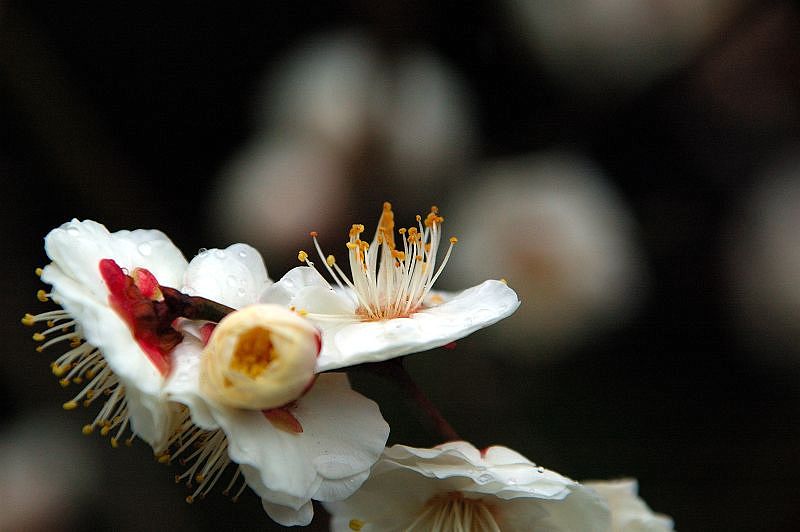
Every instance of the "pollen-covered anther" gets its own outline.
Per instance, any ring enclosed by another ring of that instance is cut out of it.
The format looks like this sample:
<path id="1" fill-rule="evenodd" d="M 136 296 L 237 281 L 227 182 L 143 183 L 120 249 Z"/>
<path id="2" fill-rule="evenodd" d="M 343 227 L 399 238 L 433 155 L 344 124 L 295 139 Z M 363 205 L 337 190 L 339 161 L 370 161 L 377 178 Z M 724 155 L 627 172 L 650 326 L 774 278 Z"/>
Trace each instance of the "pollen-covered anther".
<path id="1" fill-rule="evenodd" d="M 253 305 L 227 315 L 214 330 L 203 352 L 200 375 L 200 386 L 202 391 L 221 403 L 233 407 L 254 410 L 262 410 L 280 407 L 300 397 L 313 381 L 319 346 L 319 335 L 317 330 L 297 313 L 277 305 Z"/>

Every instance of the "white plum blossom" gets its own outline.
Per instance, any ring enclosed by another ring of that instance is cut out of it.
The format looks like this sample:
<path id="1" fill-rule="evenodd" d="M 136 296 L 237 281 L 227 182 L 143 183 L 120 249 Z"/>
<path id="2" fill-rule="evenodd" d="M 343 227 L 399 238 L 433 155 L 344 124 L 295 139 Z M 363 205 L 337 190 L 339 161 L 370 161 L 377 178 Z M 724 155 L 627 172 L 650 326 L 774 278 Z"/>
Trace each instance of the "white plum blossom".
<path id="1" fill-rule="evenodd" d="M 365 532 L 474 530 L 479 531 L 527 532 L 531 530 L 599 532 L 609 531 L 610 519 L 608 506 L 595 492 L 559 474 L 536 465 L 518 453 L 505 447 L 495 446 L 480 451 L 467 442 L 456 441 L 425 449 L 396 445 L 385 450 L 381 459 L 373 468 L 370 478 L 355 495 L 344 501 L 324 505 L 332 515 L 331 528 L 334 532 L 357 530 Z"/>
<path id="2" fill-rule="evenodd" d="M 612 522 L 611 527 L 611 532 L 672 532 L 674 528 L 673 522 L 669 517 L 659 514 L 655 514 L 637 494 L 638 490 L 638 485 L 635 479 L 621 479 L 612 481 L 588 481 L 583 484 L 593 489 L 605 499 L 610 509 Z"/>
<path id="3" fill-rule="evenodd" d="M 317 366 L 319 372 L 369 362 L 377 362 L 446 345 L 512 314 L 520 304 L 516 293 L 501 280 L 489 280 L 458 293 L 437 292 L 432 289 L 450 257 L 457 239 L 453 236 L 441 262 L 437 267 L 443 220 L 435 206 L 424 219 L 418 215 L 416 226 L 395 230 L 394 213 L 387 201 L 371 244 L 360 239 L 365 227 L 357 223 L 350 229 L 348 243 L 350 277 L 341 269 L 332 255 L 325 256 L 317 240 L 317 234 L 312 231 L 315 247 L 325 267 L 337 286 L 333 287 L 314 267 L 304 250 L 297 257 L 309 266 L 295 268 L 263 292 L 261 302 L 281 304 L 297 310 L 311 320 L 322 331 L 323 343 Z"/>
<path id="4" fill-rule="evenodd" d="M 182 254 L 163 233 L 153 230 L 120 231 L 112 233 L 98 222 L 73 220 L 50 232 L 45 239 L 45 250 L 51 261 L 41 272 L 41 280 L 53 286 L 49 294 L 42 290 L 37 294 L 42 302 L 50 298 L 63 308 L 35 315 L 27 314 L 22 321 L 29 326 L 44 321 L 48 329 L 34 334 L 34 339 L 43 342 L 36 350 L 67 345 L 67 350 L 50 365 L 64 386 L 74 383 L 83 385 L 81 391 L 63 405 L 68 410 L 99 401 L 104 403 L 94 420 L 84 426 L 84 433 L 91 433 L 97 426 L 104 435 L 112 433 L 112 444 L 116 446 L 129 424 L 132 432 L 150 444 L 156 452 L 163 449 L 180 416 L 179 409 L 163 400 L 159 394 L 170 365 L 164 350 L 175 337 L 165 339 L 152 330 L 139 329 L 125 297 L 137 297 L 146 302 L 158 300 L 158 283 L 168 286 L 180 286 L 187 263 Z"/>
<path id="5" fill-rule="evenodd" d="M 217 379 L 208 375 L 219 368 L 207 366 L 218 341 L 213 324 L 181 320 L 179 326 L 185 337 L 173 352 L 173 371 L 165 387 L 168 398 L 190 407 L 191 416 L 181 437 L 173 442 L 172 458 L 184 457 L 190 445 L 200 446 L 201 451 L 188 470 L 179 478 L 199 482 L 189 501 L 206 494 L 220 478 L 231 461 L 239 465 L 225 491 L 231 491 L 241 471 L 246 482 L 262 499 L 262 505 L 271 518 L 285 526 L 309 524 L 313 516 L 312 499 L 323 501 L 340 500 L 349 496 L 362 484 L 385 446 L 389 430 L 376 404 L 352 390 L 345 374 L 313 375 L 313 361 L 307 372 L 303 363 L 295 369 L 301 379 L 312 379 L 313 385 L 303 384 L 304 391 L 294 387 L 294 377 L 270 381 L 269 372 L 283 372 L 282 361 L 308 351 L 313 344 L 313 357 L 319 352 L 319 332 L 287 308 L 256 304 L 260 293 L 270 286 L 263 263 L 255 250 L 238 245 L 224 250 L 208 250 L 192 260 L 184 280 L 183 292 L 228 303 L 241 308 L 221 321 L 217 328 L 224 332 L 225 322 L 240 313 L 248 315 L 245 321 L 234 328 L 233 355 L 223 356 L 211 365 L 227 364 L 224 375 Z M 281 404 L 263 410 L 257 402 L 249 408 L 243 408 L 240 391 L 256 396 L 279 397 L 281 382 L 285 382 L 293 400 L 280 399 Z M 209 394 L 204 382 L 212 378 L 219 393 Z M 266 344 L 269 356 L 262 357 L 255 352 Z M 252 382 L 234 386 L 234 380 L 246 381 L 250 377 Z M 263 386 L 268 390 L 263 396 L 258 389 Z M 305 323 L 300 326 L 291 319 Z"/>

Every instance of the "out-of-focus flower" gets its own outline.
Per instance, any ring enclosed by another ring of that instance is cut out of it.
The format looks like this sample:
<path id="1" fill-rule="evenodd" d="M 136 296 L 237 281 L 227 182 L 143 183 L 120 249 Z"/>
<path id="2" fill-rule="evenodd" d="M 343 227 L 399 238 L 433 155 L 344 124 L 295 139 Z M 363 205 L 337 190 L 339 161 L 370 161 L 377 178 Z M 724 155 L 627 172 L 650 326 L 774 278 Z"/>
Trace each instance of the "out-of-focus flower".
<path id="1" fill-rule="evenodd" d="M 350 389 L 346 374 L 323 374 L 313 380 L 314 358 L 319 348 L 317 330 L 286 308 L 246 305 L 256 302 L 264 287 L 239 280 L 267 278 L 262 261 L 245 255 L 229 250 L 209 250 L 192 260 L 186 273 L 184 292 L 228 302 L 236 298 L 243 308 L 225 317 L 215 329 L 213 324 L 181 320 L 178 326 L 185 336 L 173 353 L 173 370 L 164 388 L 169 399 L 188 406 L 192 416 L 172 442 L 172 451 L 165 459 L 187 459 L 192 465 L 178 478 L 199 483 L 189 501 L 205 495 L 220 479 L 232 460 L 239 465 L 225 490 L 230 492 L 242 472 L 247 483 L 262 499 L 263 508 L 276 521 L 287 526 L 308 524 L 314 515 L 311 499 L 326 501 L 346 498 L 362 484 L 384 447 L 389 431 L 376 404 Z M 301 363 L 285 365 L 295 356 Z M 247 404 L 251 397 L 259 402 Z"/>
<path id="2" fill-rule="evenodd" d="M 635 0 L 582 0 L 567 2 L 533 2 L 522 0 L 507 0 L 508 11 L 521 38 L 525 40 L 547 69 L 560 81 L 577 90 L 603 96 L 640 88 L 658 76 L 687 61 L 696 50 L 719 30 L 741 5 L 741 1 L 701 0 L 671 0 L 655 2 L 639 2 Z"/>
<path id="3" fill-rule="evenodd" d="M 264 291 L 262 302 L 281 304 L 298 310 L 320 328 L 324 337 L 318 363 L 318 370 L 323 371 L 368 362 L 376 362 L 445 345 L 512 314 L 520 304 L 516 294 L 502 281 L 489 280 L 456 294 L 433 292 L 432 288 L 447 262 L 457 240 L 453 237 L 441 263 L 437 266 L 443 219 L 434 206 L 426 217 L 417 216 L 417 227 L 399 228 L 396 238 L 394 216 L 390 203 L 386 202 L 372 243 L 359 239 L 365 227 L 358 224 L 352 226 L 347 244 L 352 279 L 339 267 L 332 255 L 325 256 L 318 242 L 316 233 L 311 233 L 319 256 L 337 286 L 336 291 L 313 266 L 306 252 L 301 251 L 297 257 L 309 267 L 297 267 Z"/>
<path id="4" fill-rule="evenodd" d="M 295 249 L 299 242 L 294 240 L 312 217 L 319 231 L 326 234 L 343 212 L 354 208 L 353 192 L 368 196 L 376 187 L 364 187 L 365 183 L 399 194 L 411 205 L 426 198 L 450 176 L 462 174 L 473 151 L 474 121 L 467 90 L 452 67 L 427 49 L 413 48 L 385 53 L 379 44 L 357 32 L 341 32 L 311 39 L 279 63 L 262 92 L 261 111 L 256 133 L 223 169 L 214 197 L 215 221 L 224 232 L 273 251 Z"/>
<path id="5" fill-rule="evenodd" d="M 331 529 L 337 532 L 356 530 L 375 531 L 483 530 L 508 532 L 538 530 L 567 531 L 608 531 L 610 523 L 609 510 L 602 498 L 591 490 L 567 478 L 538 466 L 514 451 L 504 447 L 494 446 L 480 451 L 467 442 L 450 442 L 428 450 L 398 445 L 386 449 L 381 459 L 373 468 L 370 478 L 355 495 L 344 501 L 325 505 L 332 516 Z"/>
<path id="6" fill-rule="evenodd" d="M 149 443 L 157 452 L 162 450 L 180 417 L 179 408 L 164 401 L 160 391 L 170 367 L 169 353 L 181 336 L 159 317 L 156 308 L 163 300 L 158 285 L 179 286 L 187 264 L 181 252 L 160 231 L 146 230 L 110 232 L 97 222 L 73 220 L 50 232 L 45 239 L 45 249 L 52 262 L 41 271 L 41 279 L 53 287 L 49 294 L 42 289 L 38 295 L 41 301 L 51 298 L 64 308 L 35 315 L 26 315 L 22 321 L 28 325 L 46 321 L 48 329 L 34 334 L 34 339 L 43 342 L 36 350 L 65 345 L 69 348 L 51 364 L 54 374 L 61 377 L 62 385 L 83 384 L 82 390 L 63 406 L 70 411 L 81 404 L 88 406 L 98 400 L 105 402 L 92 422 L 83 427 L 86 434 L 99 427 L 104 436 L 114 430 L 112 444 L 116 445 L 130 423 L 131 431 Z"/>
<path id="7" fill-rule="evenodd" d="M 633 220 L 621 200 L 594 166 L 580 157 L 555 153 L 494 163 L 479 175 L 481 183 L 456 200 L 453 214 L 449 220 L 457 231 L 471 236 L 459 244 L 459 260 L 453 264 L 451 277 L 470 284 L 490 274 L 503 276 L 518 290 L 525 305 L 512 319 L 504 321 L 495 331 L 499 341 L 513 353 L 526 353 L 537 359 L 578 345 L 592 334 L 621 324 L 637 304 L 644 286 L 642 261 L 634 237 Z M 475 212 L 486 212 L 492 215 L 476 217 Z"/>
<path id="8" fill-rule="evenodd" d="M 670 532 L 674 530 L 673 522 L 669 517 L 654 513 L 638 495 L 638 485 L 634 479 L 623 479 L 614 481 L 588 481 L 583 484 L 591 488 L 601 495 L 607 503 L 611 512 L 611 532 Z"/>

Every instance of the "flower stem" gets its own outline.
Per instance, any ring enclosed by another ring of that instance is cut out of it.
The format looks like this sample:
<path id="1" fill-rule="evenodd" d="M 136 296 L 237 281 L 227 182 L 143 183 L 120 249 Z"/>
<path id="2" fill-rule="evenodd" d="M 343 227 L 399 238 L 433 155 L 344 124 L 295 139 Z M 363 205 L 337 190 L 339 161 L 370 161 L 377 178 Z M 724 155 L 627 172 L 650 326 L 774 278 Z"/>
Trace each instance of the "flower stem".
<path id="1" fill-rule="evenodd" d="M 400 357 L 376 364 L 369 364 L 377 373 L 389 377 L 399 384 L 413 399 L 430 420 L 438 434 L 442 437 L 444 441 L 457 441 L 462 439 L 426 395 L 409 374 L 404 366 L 403 359 L 404 358 Z"/>
<path id="2" fill-rule="evenodd" d="M 235 309 L 202 297 L 186 295 L 175 289 L 163 286 L 160 286 L 165 301 L 172 314 L 176 317 L 183 317 L 196 320 L 205 320 L 213 322 L 218 322 L 228 314 L 234 311 Z"/>

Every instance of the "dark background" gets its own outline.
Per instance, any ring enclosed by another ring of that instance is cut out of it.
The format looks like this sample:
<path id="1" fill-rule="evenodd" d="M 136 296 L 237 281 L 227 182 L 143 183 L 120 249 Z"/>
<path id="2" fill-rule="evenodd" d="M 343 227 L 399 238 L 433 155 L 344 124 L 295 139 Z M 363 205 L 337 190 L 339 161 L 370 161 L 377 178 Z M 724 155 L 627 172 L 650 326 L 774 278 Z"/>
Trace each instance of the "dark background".
<path id="1" fill-rule="evenodd" d="M 525 368 L 486 356 L 491 347 L 482 332 L 460 343 L 456 351 L 437 350 L 410 360 L 410 370 L 464 438 L 478 445 L 506 444 L 541 464 L 576 479 L 636 476 L 649 506 L 674 517 L 678 530 L 793 530 L 798 522 L 800 360 L 794 342 L 743 335 L 730 309 L 737 293 L 728 283 L 727 245 L 739 236 L 730 229 L 746 222 L 742 207 L 765 166 L 776 154 L 795 149 L 800 121 L 800 12 L 791 2 L 748 2 L 681 64 L 632 91 L 600 97 L 570 90 L 551 78 L 509 29 L 508 16 L 493 3 L 360 2 L 283 5 L 263 2 L 234 7 L 202 2 L 58 3 L 0 2 L 0 175 L 2 179 L 2 334 L 6 342 L 0 386 L 4 435 L 24 420 L 47 419 L 46 427 L 68 426 L 78 433 L 88 413 L 59 411 L 67 395 L 48 372 L 49 357 L 37 353 L 18 317 L 37 310 L 35 268 L 46 261 L 41 244 L 47 231 L 72 217 L 97 219 L 113 230 L 140 227 L 163 229 L 189 258 L 201 247 L 226 246 L 210 219 L 208 194 L 221 167 L 252 131 L 251 107 L 265 71 L 289 50 L 321 30 L 355 26 L 371 33 L 387 56 L 410 41 L 426 43 L 459 72 L 475 96 L 481 157 L 493 158 L 552 148 L 581 150 L 602 167 L 634 213 L 650 277 L 650 291 L 635 318 L 559 359 Z M 44 526 L 67 530 L 142 529 L 194 530 L 272 528 L 252 493 L 233 505 L 218 493 L 192 506 L 184 504 L 185 490 L 169 481 L 178 470 L 157 464 L 143 444 L 114 450 L 96 434 L 79 442 L 90 454 L 93 480 L 72 490 L 61 520 Z M 393 430 L 390 442 L 428 446 L 435 443 L 404 399 L 367 374 L 355 373 L 354 384 L 379 402 Z M 391 187 L 354 187 L 343 226 L 374 216 L 382 199 L 397 200 Z M 294 264 L 292 256 L 267 258 L 273 279 Z M 67 449 L 58 459 L 63 468 L 88 467 Z M 325 529 L 325 516 L 320 508 L 314 526 Z"/>

